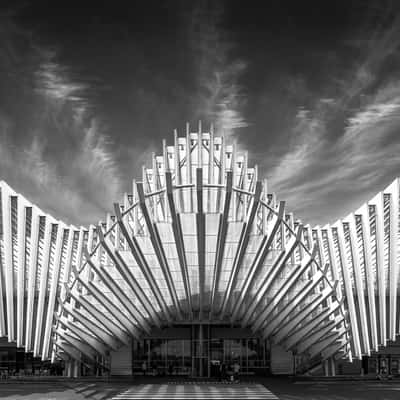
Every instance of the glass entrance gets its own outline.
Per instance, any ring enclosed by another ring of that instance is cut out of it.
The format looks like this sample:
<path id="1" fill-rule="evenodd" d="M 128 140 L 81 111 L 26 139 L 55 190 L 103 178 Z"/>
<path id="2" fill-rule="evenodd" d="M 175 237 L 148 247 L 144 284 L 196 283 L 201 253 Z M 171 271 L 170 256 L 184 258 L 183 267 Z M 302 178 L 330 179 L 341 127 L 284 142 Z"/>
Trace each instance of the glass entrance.
<path id="1" fill-rule="evenodd" d="M 208 330 L 208 326 L 198 325 L 193 325 L 192 328 L 192 366 L 192 376 L 197 377 L 209 377 L 209 349 Z"/>
<path id="2" fill-rule="evenodd" d="M 163 332 L 159 332 L 160 336 L 147 338 L 133 342 L 133 371 L 134 375 L 175 376 L 210 377 L 219 378 L 222 363 L 227 371 L 237 362 L 240 366 L 240 373 L 248 375 L 266 374 L 269 366 L 269 356 L 265 346 L 266 342 L 261 339 L 248 337 L 249 333 L 238 328 L 226 327 L 211 327 L 207 325 L 193 325 L 182 328 L 166 328 Z"/>

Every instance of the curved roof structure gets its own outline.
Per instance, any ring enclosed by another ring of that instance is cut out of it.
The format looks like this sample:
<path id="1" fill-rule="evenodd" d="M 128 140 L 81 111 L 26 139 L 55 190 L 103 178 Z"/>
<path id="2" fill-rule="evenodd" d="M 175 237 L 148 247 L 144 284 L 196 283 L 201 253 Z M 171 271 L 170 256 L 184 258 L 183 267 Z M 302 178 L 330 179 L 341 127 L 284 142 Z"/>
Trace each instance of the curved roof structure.
<path id="1" fill-rule="evenodd" d="M 108 352 L 158 327 L 179 323 L 227 323 L 249 327 L 261 337 L 268 338 L 304 358 L 309 365 L 333 357 L 360 357 L 395 339 L 400 329 L 397 305 L 399 220 L 399 183 L 398 179 L 354 213 L 335 223 L 324 227 L 304 225 L 285 209 L 285 204 L 268 191 L 266 182 L 259 179 L 257 168 L 248 167 L 246 153 L 237 152 L 234 144 L 225 143 L 224 137 L 214 136 L 213 130 L 204 133 L 199 123 L 198 132 L 191 133 L 188 126 L 184 138 L 175 134 L 172 146 L 163 142 L 162 155 L 152 155 L 151 168 L 143 167 L 142 177 L 103 220 L 86 228 L 67 225 L 45 213 L 15 192 L 4 182 L 0 182 L 0 253 L 1 257 L 0 292 L 0 334 L 44 360 L 67 357 L 80 360 L 82 354 L 89 360 L 102 364 Z"/>

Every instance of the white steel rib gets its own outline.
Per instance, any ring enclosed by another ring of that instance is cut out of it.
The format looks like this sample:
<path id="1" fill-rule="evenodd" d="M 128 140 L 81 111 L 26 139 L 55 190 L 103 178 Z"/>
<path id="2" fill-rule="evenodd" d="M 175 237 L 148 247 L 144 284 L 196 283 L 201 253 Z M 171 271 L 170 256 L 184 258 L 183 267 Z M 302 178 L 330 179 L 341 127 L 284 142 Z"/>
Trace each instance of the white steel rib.
<path id="1" fill-rule="evenodd" d="M 300 356 L 317 358 L 322 362 L 327 359 L 361 357 L 396 338 L 400 331 L 398 302 L 399 266 L 399 179 L 354 212 L 330 225 L 312 227 L 303 224 L 285 211 L 285 203 L 277 201 L 275 195 L 267 192 L 267 183 L 258 179 L 257 168 L 247 166 L 247 154 L 239 152 L 222 137 L 214 136 L 213 129 L 203 133 L 200 123 L 198 132 L 191 132 L 188 124 L 185 138 L 175 132 L 173 145 L 163 144 L 162 155 L 152 155 L 150 167 L 143 167 L 142 181 L 134 182 L 132 193 L 126 193 L 105 220 L 85 228 L 66 224 L 44 212 L 8 186 L 4 181 L 0 181 L 0 335 L 44 360 L 58 358 L 90 361 L 105 366 L 108 352 L 148 333 L 154 328 L 189 322 L 222 323 L 250 327 L 258 337 L 267 338 Z"/>

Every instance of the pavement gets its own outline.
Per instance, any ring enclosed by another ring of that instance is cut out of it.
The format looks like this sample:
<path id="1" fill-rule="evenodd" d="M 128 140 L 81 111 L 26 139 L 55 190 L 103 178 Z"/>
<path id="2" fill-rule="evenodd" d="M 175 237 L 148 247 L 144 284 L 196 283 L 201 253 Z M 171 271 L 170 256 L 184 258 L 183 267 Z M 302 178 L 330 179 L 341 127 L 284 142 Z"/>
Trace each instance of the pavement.
<path id="1" fill-rule="evenodd" d="M 272 378 L 259 378 L 238 384 L 225 384 L 209 381 L 171 381 L 167 380 L 154 382 L 149 379 L 145 381 L 136 379 L 134 381 L 125 380 L 96 381 L 90 380 L 62 380 L 42 382 L 27 381 L 0 383 L 0 399 L 15 400 L 104 400 L 112 399 L 117 400 L 161 398 L 166 399 L 180 399 L 207 398 L 212 399 L 233 398 L 237 399 L 254 398 L 290 400 L 400 400 L 400 381 L 342 381 L 338 380 L 304 381 L 294 381 L 290 378 L 270 377 Z"/>

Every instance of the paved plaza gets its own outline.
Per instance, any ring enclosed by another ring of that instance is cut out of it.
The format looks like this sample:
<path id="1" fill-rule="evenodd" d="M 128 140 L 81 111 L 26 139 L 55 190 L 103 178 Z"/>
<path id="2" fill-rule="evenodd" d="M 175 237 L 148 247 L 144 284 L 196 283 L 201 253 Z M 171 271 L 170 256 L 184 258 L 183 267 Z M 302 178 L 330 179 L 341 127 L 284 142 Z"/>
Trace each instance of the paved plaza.
<path id="1" fill-rule="evenodd" d="M 163 382 L 154 383 L 148 382 L 143 383 L 125 382 L 95 382 L 73 381 L 41 382 L 16 382 L 0 383 L 0 399 L 15 400 L 116 400 L 143 399 L 192 399 L 196 398 L 215 399 L 261 399 L 300 400 L 396 400 L 400 399 L 400 381 L 381 382 L 377 381 L 336 381 L 294 382 L 288 378 L 267 378 L 258 381 L 238 384 L 221 384 L 213 382 L 177 382 L 173 383 Z"/>
<path id="2" fill-rule="evenodd" d="M 171 385 L 165 384 L 150 385 L 152 384 L 134 386 L 114 397 L 113 400 L 149 399 L 199 399 L 279 399 L 262 384 L 175 384 Z"/>

